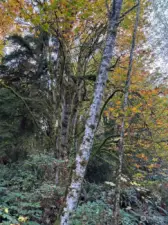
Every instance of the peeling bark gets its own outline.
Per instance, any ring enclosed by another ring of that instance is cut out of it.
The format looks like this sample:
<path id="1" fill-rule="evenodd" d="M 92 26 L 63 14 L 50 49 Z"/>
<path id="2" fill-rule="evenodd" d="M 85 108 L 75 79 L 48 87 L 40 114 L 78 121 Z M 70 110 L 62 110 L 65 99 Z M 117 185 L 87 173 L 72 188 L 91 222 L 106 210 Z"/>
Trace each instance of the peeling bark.
<path id="1" fill-rule="evenodd" d="M 116 186 L 115 202 L 114 211 L 114 216 L 113 214 L 114 220 L 113 225 L 119 225 L 120 219 L 119 211 L 120 209 L 120 202 L 121 184 L 121 180 L 123 163 L 124 153 L 124 141 L 125 123 L 125 114 L 128 104 L 129 91 L 131 82 L 131 76 L 132 70 L 133 60 L 135 45 L 137 31 L 139 19 L 140 9 L 140 0 L 136 0 L 138 1 L 137 6 L 136 18 L 133 33 L 132 42 L 130 52 L 130 56 L 128 69 L 126 82 L 125 87 L 125 92 L 124 96 L 123 105 L 122 106 L 124 115 L 122 119 L 121 130 L 120 134 L 119 149 L 119 161 L 118 176 Z"/>
<path id="2" fill-rule="evenodd" d="M 109 16 L 109 23 L 107 33 L 107 37 L 102 59 L 99 70 L 93 101 L 91 107 L 90 105 L 90 110 L 89 117 L 86 123 L 85 127 L 85 131 L 82 143 L 76 156 L 76 167 L 73 172 L 71 181 L 65 203 L 65 207 L 62 215 L 60 225 L 69 225 L 71 213 L 76 209 L 78 202 L 85 173 L 90 156 L 91 150 L 93 143 L 94 135 L 98 122 L 100 113 L 100 109 L 103 96 L 104 92 L 105 85 L 107 80 L 108 68 L 109 68 L 113 53 L 117 31 L 117 28 L 119 24 L 119 18 L 122 5 L 122 0 L 113 0 L 113 3 L 111 7 L 111 12 Z"/>

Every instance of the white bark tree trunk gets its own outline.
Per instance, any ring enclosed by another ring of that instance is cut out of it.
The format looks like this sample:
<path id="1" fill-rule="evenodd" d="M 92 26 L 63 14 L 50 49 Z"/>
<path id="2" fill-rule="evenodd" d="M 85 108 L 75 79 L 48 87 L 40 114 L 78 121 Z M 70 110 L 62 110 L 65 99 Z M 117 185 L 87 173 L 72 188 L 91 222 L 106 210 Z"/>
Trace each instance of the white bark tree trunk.
<path id="1" fill-rule="evenodd" d="M 91 107 L 90 105 L 90 110 L 89 117 L 86 123 L 85 127 L 85 131 L 82 143 L 77 154 L 76 159 L 76 167 L 74 171 L 73 171 L 71 183 L 69 187 L 68 192 L 66 199 L 65 204 L 61 218 L 60 225 L 69 225 L 71 213 L 76 209 L 78 202 L 81 190 L 81 188 L 85 174 L 87 166 L 90 156 L 91 149 L 93 144 L 94 135 L 98 122 L 100 112 L 101 102 L 103 97 L 105 85 L 107 80 L 108 70 L 112 58 L 115 42 L 117 32 L 117 28 L 119 24 L 119 18 L 123 0 L 113 0 L 113 3 L 111 7 L 111 11 L 109 17 L 109 23 L 107 32 L 107 36 L 106 43 L 100 66 L 95 89 L 93 101 Z"/>

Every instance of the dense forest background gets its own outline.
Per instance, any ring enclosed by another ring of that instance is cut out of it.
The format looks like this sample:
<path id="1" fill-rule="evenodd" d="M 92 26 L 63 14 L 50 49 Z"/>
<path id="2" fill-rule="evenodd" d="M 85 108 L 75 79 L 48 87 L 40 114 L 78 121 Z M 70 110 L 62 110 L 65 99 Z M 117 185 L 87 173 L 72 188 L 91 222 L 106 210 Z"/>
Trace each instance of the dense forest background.
<path id="1" fill-rule="evenodd" d="M 167 51 L 168 11 L 167 0 L 149 1 L 143 0 L 14 0 L 1 0 L 0 5 L 0 224 L 7 225 L 144 225 L 168 225 L 168 126 Z"/>

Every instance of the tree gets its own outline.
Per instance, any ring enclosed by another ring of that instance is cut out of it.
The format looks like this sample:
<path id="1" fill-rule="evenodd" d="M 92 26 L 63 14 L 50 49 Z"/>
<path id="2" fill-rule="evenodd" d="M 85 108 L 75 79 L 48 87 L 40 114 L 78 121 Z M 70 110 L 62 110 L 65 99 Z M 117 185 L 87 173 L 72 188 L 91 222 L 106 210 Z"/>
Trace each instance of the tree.
<path id="1" fill-rule="evenodd" d="M 78 201 L 82 184 L 89 159 L 97 156 L 94 161 L 90 160 L 91 168 L 99 164 L 97 158 L 103 158 L 109 165 L 109 174 L 113 172 L 113 177 L 117 175 L 119 159 L 119 143 L 125 151 L 122 164 L 124 173 L 134 180 L 139 174 L 144 175 L 140 170 L 154 170 L 157 166 L 153 159 L 153 155 L 161 156 L 161 149 L 167 149 L 166 142 L 167 123 L 166 98 L 166 90 L 162 91 L 162 97 L 159 96 L 163 87 L 156 88 L 148 81 L 149 73 L 144 67 L 144 57 L 149 57 L 149 51 L 144 51 L 140 44 L 145 41 L 143 29 L 145 25 L 142 19 L 137 34 L 137 44 L 135 61 L 132 67 L 132 77 L 126 108 L 123 112 L 123 100 L 127 94 L 127 86 L 125 82 L 128 74 L 127 69 L 129 62 L 130 46 L 136 5 L 134 0 L 124 2 L 121 16 L 115 10 L 115 5 L 123 1 L 115 0 L 113 4 L 114 8 L 108 7 L 108 0 L 105 5 L 104 0 L 92 1 L 66 1 L 62 0 L 54 1 L 38 1 L 34 0 L 24 4 L 21 11 L 17 16 L 17 21 L 22 20 L 29 25 L 24 29 L 30 35 L 24 33 L 20 36 L 14 35 L 5 40 L 12 46 L 11 52 L 5 52 L 0 69 L 1 77 L 1 87 L 0 91 L 1 101 L 0 113 L 1 133 L 9 133 L 16 136 L 15 140 L 6 138 L 17 146 L 14 151 L 15 153 L 18 146 L 25 149 L 20 143 L 24 137 L 27 144 L 29 131 L 32 140 L 38 140 L 36 145 L 30 140 L 32 152 L 52 152 L 56 159 L 56 184 L 63 189 L 70 184 L 68 180 L 72 179 L 67 198 L 62 221 L 69 219 L 71 212 L 76 208 Z M 114 39 L 110 48 L 106 40 L 106 36 L 115 38 L 117 26 L 120 25 L 113 54 L 113 59 L 111 60 L 112 49 L 114 49 Z M 5 126 L 11 110 L 11 126 Z M 97 79 L 96 92 L 93 97 L 93 86 Z M 113 16 L 117 20 L 117 24 L 110 23 Z M 105 56 L 104 46 L 106 50 L 110 49 L 110 54 Z M 11 98 L 15 101 L 17 108 L 13 106 Z M 101 71 L 105 71 L 102 79 L 100 79 Z M 121 143 L 121 132 L 125 142 Z M 141 14 L 146 9 L 143 4 Z M 12 8 L 8 16 L 13 16 Z M 18 130 L 23 124 L 24 130 Z M 107 80 L 107 88 L 103 89 Z M 89 107 L 93 98 L 92 108 Z M 114 31 L 107 31 L 114 27 Z M 123 115 L 124 113 L 124 130 L 123 126 Z M 71 206 L 69 200 L 73 202 Z"/>
<path id="2" fill-rule="evenodd" d="M 123 164 L 124 156 L 124 144 L 125 126 L 125 120 L 126 112 L 128 105 L 129 95 L 131 82 L 131 78 L 133 62 L 133 58 L 134 54 L 136 37 L 138 26 L 139 19 L 140 13 L 140 1 L 138 1 L 137 11 L 136 16 L 135 26 L 134 26 L 132 42 L 131 46 L 129 63 L 128 68 L 127 76 L 125 85 L 124 96 L 122 105 L 123 115 L 121 124 L 120 139 L 118 144 L 119 148 L 119 160 L 118 175 L 116 189 L 114 214 L 114 225 L 118 225 L 119 223 L 119 215 L 121 190 L 121 180 Z"/>
<path id="3" fill-rule="evenodd" d="M 44 117 L 45 112 L 41 113 L 39 109 L 44 107 L 44 103 L 40 102 L 39 89 L 45 89 L 46 87 L 42 79 L 44 75 L 44 71 L 39 68 L 38 58 L 41 50 L 42 43 L 39 37 L 38 41 L 31 36 L 27 36 L 23 38 L 17 35 L 14 35 L 7 39 L 12 44 L 13 48 L 11 52 L 5 56 L 2 60 L 2 65 L 0 66 L 1 76 L 1 93 L 3 94 L 5 87 L 7 94 L 8 92 L 11 96 L 15 96 L 15 101 L 19 103 L 16 109 L 18 115 L 13 116 L 13 120 L 15 121 L 21 118 L 20 124 L 20 130 L 18 131 L 21 139 L 21 134 L 27 133 L 31 134 L 31 138 L 34 137 L 34 140 L 40 138 L 46 131 L 43 129 L 41 129 L 41 121 Z M 26 145 L 22 145 L 22 148 L 27 145 L 27 147 L 36 148 L 33 144 L 33 142 L 31 139 L 31 147 L 30 147 L 28 142 Z M 5 111 L 10 102 L 7 97 L 6 103 L 4 106 Z M 5 118 L 4 115 L 3 110 L 1 110 L 2 122 Z M 30 127 L 32 127 L 31 132 L 28 131 Z M 39 70 L 41 70 L 39 76 Z M 28 141 L 28 136 L 26 141 L 24 142 Z M 34 48 L 31 47 L 32 44 Z M 28 129 L 27 124 L 29 127 Z M 24 150 L 21 151 L 24 152 Z"/>
<path id="4" fill-rule="evenodd" d="M 106 82 L 107 78 L 107 72 L 112 56 L 115 44 L 115 42 L 119 20 L 120 13 L 122 5 L 122 0 L 114 0 L 111 7 L 111 11 L 109 17 L 109 25 L 108 27 L 106 43 L 100 66 L 94 94 L 93 104 L 90 106 L 90 110 L 89 117 L 86 123 L 84 137 L 81 145 L 78 151 L 76 158 L 76 168 L 74 169 L 71 182 L 66 199 L 66 203 L 61 220 L 61 224 L 64 225 L 69 224 L 70 215 L 77 206 L 82 185 L 82 184 L 87 166 L 89 160 L 91 148 L 92 148 L 94 138 L 94 134 L 97 127 L 100 110 L 101 103 Z"/>
<path id="5" fill-rule="evenodd" d="M 5 43 L 4 38 L 8 35 L 14 33 L 19 32 L 21 27 L 20 24 L 17 23 L 15 19 L 19 15 L 22 8 L 24 4 L 24 1 L 16 1 L 18 0 L 6 1 L 6 0 L 0 2 L 0 58 L 3 56 Z"/>
<path id="6" fill-rule="evenodd" d="M 50 146 L 54 151 L 55 156 L 58 160 L 66 162 L 65 167 L 71 163 L 71 156 L 76 154 L 77 147 L 74 148 L 73 138 L 77 129 L 77 122 L 80 123 L 79 119 L 82 106 L 79 108 L 84 101 L 86 106 L 86 99 L 90 100 L 91 96 L 87 97 L 87 88 L 88 82 L 94 82 L 96 78 L 97 65 L 94 64 L 95 57 L 100 60 L 101 51 L 104 45 L 103 41 L 106 33 L 106 24 L 107 20 L 105 16 L 106 15 L 105 4 L 101 8 L 102 0 L 96 2 L 88 1 L 82 1 L 76 5 L 76 1 L 64 1 L 60 0 L 55 2 L 45 2 L 33 1 L 30 3 L 25 3 L 19 15 L 19 18 L 29 22 L 29 31 L 34 34 L 36 40 L 32 41 L 31 38 L 24 37 L 26 46 L 21 46 L 26 50 L 29 57 L 25 56 L 22 50 L 13 55 L 13 60 L 18 62 L 19 70 L 15 68 L 15 73 L 22 74 L 25 80 L 26 85 L 30 87 L 30 93 L 26 93 L 30 104 L 33 97 L 39 103 L 41 99 L 40 95 L 43 95 L 43 103 L 47 105 L 36 120 L 38 127 L 49 135 Z M 64 176 L 58 167 L 57 176 L 57 180 L 64 180 Z M 7 72 L 14 74 L 13 69 Z M 58 173 L 63 179 L 58 178 Z M 37 10 L 33 9 L 35 4 Z M 25 69 L 25 65 L 30 67 Z M 35 95 L 30 95 L 32 91 Z M 18 53 L 18 59 L 15 58 Z M 31 55 L 29 50 L 32 50 Z M 91 94 L 92 96 L 92 91 L 90 87 Z M 8 80 L 6 76 L 6 83 Z M 97 16 L 98 14 L 103 16 Z M 22 83 L 19 81 L 19 85 Z M 35 84 L 37 81 L 38 85 Z M 83 130 L 83 121 L 82 128 Z"/>

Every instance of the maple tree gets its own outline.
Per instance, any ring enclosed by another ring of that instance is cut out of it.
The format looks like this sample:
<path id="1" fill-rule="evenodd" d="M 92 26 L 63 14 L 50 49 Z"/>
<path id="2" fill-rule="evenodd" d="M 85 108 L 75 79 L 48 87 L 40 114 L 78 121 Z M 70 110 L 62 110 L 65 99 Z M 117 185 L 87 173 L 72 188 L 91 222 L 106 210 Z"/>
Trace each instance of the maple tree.
<path id="1" fill-rule="evenodd" d="M 140 23 L 140 28 L 138 31 L 137 44 L 135 56 L 136 58 L 133 65 L 133 70 L 132 74 L 128 106 L 126 113 L 125 132 L 125 142 L 126 140 L 125 148 L 126 152 L 125 157 L 125 169 L 128 165 L 127 161 L 133 163 L 128 168 L 133 172 L 137 171 L 137 174 L 142 173 L 143 169 L 139 171 L 140 167 L 146 169 L 146 170 L 159 167 L 157 163 L 153 163 L 158 156 L 165 158 L 167 154 L 166 134 L 167 132 L 167 102 L 166 98 L 167 92 L 167 88 L 162 85 L 155 87 L 151 85 L 149 77 L 150 73 L 145 67 L 144 52 L 146 58 L 151 53 L 143 50 L 140 46 L 146 39 L 141 29 L 144 25 Z M 122 91 L 125 85 L 128 62 L 128 50 L 130 43 L 130 33 L 132 28 L 129 25 L 129 30 L 125 24 L 120 31 L 117 44 L 119 49 L 121 45 L 121 53 L 116 56 L 119 59 L 116 67 L 113 71 L 112 75 L 109 79 L 108 87 L 112 86 L 114 90 L 119 90 L 107 104 L 103 114 L 104 119 L 110 124 L 111 122 L 115 123 L 116 130 L 115 131 L 115 135 L 119 135 L 123 113 L 122 106 L 121 108 L 123 95 Z M 116 146 L 112 145 L 113 150 L 116 150 Z M 130 17 L 130 22 L 132 16 L 134 16 L 133 12 Z M 124 22 L 127 24 L 127 18 Z M 143 10 L 141 12 L 143 15 Z"/>
<path id="2" fill-rule="evenodd" d="M 13 33 L 20 32 L 21 24 L 17 23 L 16 19 L 19 15 L 21 10 L 24 5 L 24 1 L 16 0 L 6 0 L 0 2 L 0 54 L 2 58 L 3 53 L 3 49 L 5 45 L 4 40 L 6 36 L 11 34 Z"/>
<path id="3" fill-rule="evenodd" d="M 75 157 L 81 157 L 85 148 L 79 151 L 87 122 L 88 112 L 93 96 L 93 87 L 98 75 L 98 69 L 101 63 L 106 38 L 111 6 L 111 1 L 97 0 L 98 1 L 83 0 L 79 1 L 75 0 L 28 1 L 16 0 L 0 2 L 1 22 L 0 27 L 1 53 L 3 53 L 4 44 L 12 46 L 13 50 L 11 54 L 4 52 L 1 70 L 1 93 L 7 88 L 13 98 L 19 101 L 18 107 L 10 121 L 16 121 L 17 110 L 26 112 L 22 122 L 17 120 L 23 126 L 25 132 L 27 126 L 31 124 L 31 137 L 37 140 L 36 149 L 52 152 L 58 161 L 56 165 L 56 184 L 62 187 L 68 186 L 75 166 Z M 135 1 L 124 1 L 120 16 L 117 23 L 118 29 L 115 51 L 107 69 L 108 73 L 107 85 L 103 99 L 104 103 L 100 112 L 100 116 L 96 117 L 95 139 L 93 144 L 91 157 L 97 156 L 115 165 L 114 170 L 118 171 L 119 144 L 123 118 L 125 114 L 124 146 L 125 150 L 123 164 L 124 172 L 131 177 L 133 181 L 142 182 L 148 176 L 161 167 L 161 162 L 167 159 L 167 134 L 168 130 L 167 89 L 166 85 L 154 86 L 150 78 L 150 71 L 146 68 L 147 59 L 151 54 L 151 50 L 147 51 L 144 45 L 145 41 L 144 28 L 147 23 L 144 15 L 148 4 L 146 0 L 141 0 L 140 23 L 137 32 L 135 58 L 132 68 L 132 73 L 127 107 L 123 113 L 123 102 L 130 54 L 131 39 L 133 31 L 137 5 Z M 82 169 L 86 169 L 88 159 L 79 163 Z M 64 205 L 65 197 L 61 200 L 60 215 Z M 8 94 L 4 94 L 2 102 L 5 103 Z M 21 135 L 18 124 L 17 133 Z M 71 188 L 68 197 L 72 197 Z M 78 204 L 74 203 L 73 211 Z M 2 120 L 6 121 L 2 115 Z M 83 177 L 81 177 L 81 185 Z"/>

